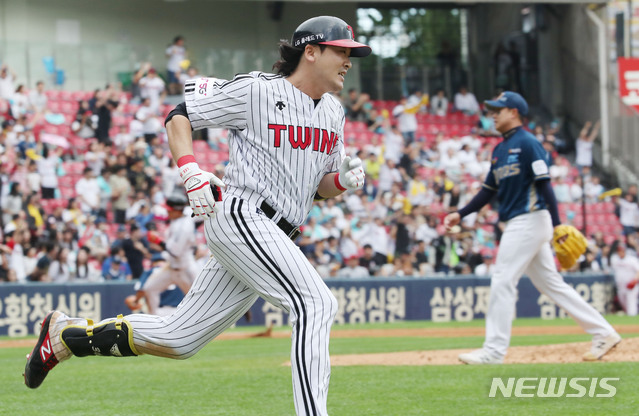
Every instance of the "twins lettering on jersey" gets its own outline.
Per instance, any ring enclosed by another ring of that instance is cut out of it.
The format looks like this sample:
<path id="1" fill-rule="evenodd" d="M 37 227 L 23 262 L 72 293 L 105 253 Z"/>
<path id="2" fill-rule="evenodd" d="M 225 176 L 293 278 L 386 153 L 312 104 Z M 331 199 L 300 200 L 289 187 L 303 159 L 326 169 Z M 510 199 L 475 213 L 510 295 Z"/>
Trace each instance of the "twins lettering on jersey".
<path id="1" fill-rule="evenodd" d="M 306 149 L 309 145 L 313 144 L 312 151 L 323 152 L 330 154 L 338 139 L 338 135 L 334 132 L 330 132 L 325 129 L 320 129 L 314 128 L 280 124 L 268 124 L 268 129 L 274 131 L 274 138 L 273 145 L 277 148 L 281 147 L 282 136 L 287 137 L 293 149 Z"/>

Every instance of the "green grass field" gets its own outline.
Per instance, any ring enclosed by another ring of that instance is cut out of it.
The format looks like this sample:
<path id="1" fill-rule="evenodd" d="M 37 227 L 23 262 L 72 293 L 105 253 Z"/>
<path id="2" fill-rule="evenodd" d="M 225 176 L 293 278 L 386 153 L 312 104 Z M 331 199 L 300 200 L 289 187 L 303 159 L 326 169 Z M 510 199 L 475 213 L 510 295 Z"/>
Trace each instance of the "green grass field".
<path id="1" fill-rule="evenodd" d="M 282 364 L 289 359 L 290 340 L 283 338 L 254 338 L 237 340 L 216 340 L 188 361 L 175 361 L 146 356 L 131 358 L 74 358 L 55 368 L 38 390 L 25 388 L 21 374 L 29 348 L 0 348 L 0 415 L 194 415 L 271 416 L 294 415 L 290 369 Z M 553 365 L 447 366 L 379 366 L 333 367 L 327 408 L 331 415 L 403 416 L 408 415 L 639 415 L 639 363 L 599 363 Z M 488 398 L 492 377 L 620 377 L 614 398 Z M 331 354 L 341 354 L 480 347 L 483 337 L 437 338 L 403 337 L 399 338 L 336 338 L 331 341 Z M 588 335 L 513 336 L 512 345 L 546 344 L 589 340 Z M 466 323 L 436 324 L 429 322 L 343 326 L 335 328 L 406 328 L 483 326 L 483 320 Z M 534 319 L 519 319 L 514 325 L 574 325 L 572 320 L 543 321 Z M 609 316 L 611 324 L 639 324 L 634 318 Z M 625 338 L 639 334 L 625 334 Z M 264 328 L 251 328 L 255 332 Z"/>

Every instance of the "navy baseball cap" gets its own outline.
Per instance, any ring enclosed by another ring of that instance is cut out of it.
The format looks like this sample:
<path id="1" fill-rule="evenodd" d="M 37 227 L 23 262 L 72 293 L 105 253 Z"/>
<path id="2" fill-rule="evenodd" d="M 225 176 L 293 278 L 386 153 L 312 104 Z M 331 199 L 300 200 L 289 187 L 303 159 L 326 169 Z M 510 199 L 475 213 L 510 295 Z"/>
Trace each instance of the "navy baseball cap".
<path id="1" fill-rule="evenodd" d="M 528 111 L 528 105 L 525 99 L 519 94 L 515 92 L 509 91 L 504 91 L 498 98 L 494 100 L 489 100 L 483 101 L 487 108 L 491 110 L 505 108 L 517 109 L 520 115 L 527 115 Z"/>
<path id="2" fill-rule="evenodd" d="M 368 56 L 371 52 L 371 48 L 367 45 L 355 41 L 353 28 L 341 19 L 331 16 L 319 16 L 307 20 L 298 26 L 293 35 L 291 45 L 297 48 L 302 48 L 307 44 L 320 44 L 351 48 L 351 57 L 363 57 Z"/>

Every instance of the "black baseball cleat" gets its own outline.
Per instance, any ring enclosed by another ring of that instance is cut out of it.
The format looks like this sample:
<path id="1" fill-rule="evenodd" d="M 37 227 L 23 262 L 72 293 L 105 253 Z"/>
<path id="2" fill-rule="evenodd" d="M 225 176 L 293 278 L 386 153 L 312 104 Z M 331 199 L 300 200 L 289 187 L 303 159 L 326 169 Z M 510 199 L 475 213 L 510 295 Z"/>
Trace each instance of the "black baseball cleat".
<path id="1" fill-rule="evenodd" d="M 56 311 L 51 311 L 45 318 L 41 326 L 41 330 L 39 338 L 33 350 L 27 357 L 27 361 L 24 372 L 24 379 L 27 387 L 34 389 L 40 386 L 50 370 L 57 365 L 59 361 L 54 354 L 49 334 L 50 323 L 53 316 Z"/>

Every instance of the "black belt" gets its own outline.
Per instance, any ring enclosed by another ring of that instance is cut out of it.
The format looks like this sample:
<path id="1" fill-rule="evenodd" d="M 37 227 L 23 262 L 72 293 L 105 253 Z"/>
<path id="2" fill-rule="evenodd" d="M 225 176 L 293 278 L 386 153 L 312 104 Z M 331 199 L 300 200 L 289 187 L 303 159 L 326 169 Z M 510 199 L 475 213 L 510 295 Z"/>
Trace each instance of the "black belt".
<path id="1" fill-rule="evenodd" d="M 291 240 L 295 241 L 301 233 L 300 229 L 297 227 L 295 227 L 283 218 L 281 218 L 276 224 Z M 264 212 L 266 216 L 272 219 L 276 215 L 276 211 L 264 201 L 263 201 L 260 207 L 260 209 Z"/>

